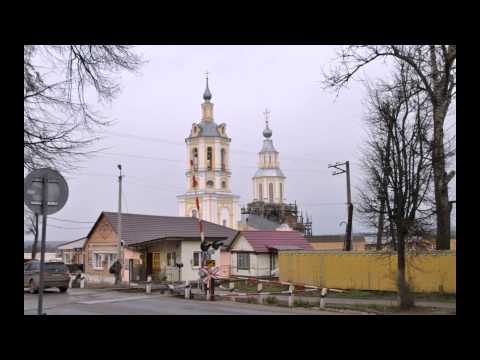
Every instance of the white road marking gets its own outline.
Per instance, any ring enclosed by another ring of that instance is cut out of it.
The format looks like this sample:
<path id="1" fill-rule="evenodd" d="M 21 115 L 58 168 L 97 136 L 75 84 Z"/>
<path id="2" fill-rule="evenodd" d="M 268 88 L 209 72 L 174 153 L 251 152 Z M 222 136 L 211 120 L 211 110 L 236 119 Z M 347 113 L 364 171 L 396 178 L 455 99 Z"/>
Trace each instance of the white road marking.
<path id="1" fill-rule="evenodd" d="M 89 304 L 108 303 L 125 301 L 137 300 L 144 299 L 150 299 L 153 297 L 151 296 L 145 295 L 143 296 L 139 296 L 120 298 L 113 299 L 95 300 L 91 301 L 77 302 L 80 304 Z"/>

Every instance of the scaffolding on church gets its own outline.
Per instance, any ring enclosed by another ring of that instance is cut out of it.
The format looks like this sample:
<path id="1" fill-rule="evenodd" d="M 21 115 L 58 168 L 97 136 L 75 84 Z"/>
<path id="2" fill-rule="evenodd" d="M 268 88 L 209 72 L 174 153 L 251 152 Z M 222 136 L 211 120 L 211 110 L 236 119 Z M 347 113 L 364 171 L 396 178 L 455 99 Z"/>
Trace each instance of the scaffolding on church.
<path id="1" fill-rule="evenodd" d="M 312 236 L 312 221 L 306 213 L 305 220 L 301 211 L 299 215 L 298 207 L 296 203 L 272 203 L 260 201 L 255 201 L 248 204 L 246 208 L 242 206 L 241 213 L 242 215 L 253 214 L 264 218 L 270 221 L 280 224 L 286 224 L 294 230 L 301 232 L 306 236 Z"/>

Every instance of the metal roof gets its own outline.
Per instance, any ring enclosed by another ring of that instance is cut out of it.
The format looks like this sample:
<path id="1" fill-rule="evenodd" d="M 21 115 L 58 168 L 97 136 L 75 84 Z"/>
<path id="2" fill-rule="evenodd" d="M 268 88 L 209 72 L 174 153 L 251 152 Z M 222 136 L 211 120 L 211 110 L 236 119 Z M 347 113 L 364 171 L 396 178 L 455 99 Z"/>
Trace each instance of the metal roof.
<path id="1" fill-rule="evenodd" d="M 85 237 L 65 243 L 57 247 L 57 249 L 62 250 L 69 250 L 74 249 L 83 248 L 84 245 L 87 238 Z"/>
<path id="2" fill-rule="evenodd" d="M 246 224 L 249 226 L 259 230 L 273 230 L 277 229 L 280 225 L 281 224 L 272 221 L 260 216 L 253 214 L 249 214 L 247 218 L 246 219 Z"/>
<path id="3" fill-rule="evenodd" d="M 254 178 L 259 177 L 280 177 L 285 178 L 285 176 L 282 171 L 278 168 L 261 168 L 257 170 L 254 176 Z"/>
<path id="4" fill-rule="evenodd" d="M 273 231 L 251 230 L 246 231 L 240 231 L 237 236 L 243 236 L 250 244 L 253 248 L 255 252 L 270 252 L 269 248 L 288 246 L 290 247 L 294 246 L 299 250 L 311 250 L 313 249 L 309 243 L 305 239 L 302 233 L 295 231 Z"/>
<path id="5" fill-rule="evenodd" d="M 218 130 L 218 125 L 213 121 L 202 121 L 197 125 L 201 128 L 199 135 L 197 136 L 210 137 L 223 137 L 225 138 L 227 136 L 222 136 Z"/>
<path id="6" fill-rule="evenodd" d="M 273 142 L 271 139 L 264 139 L 263 145 L 261 151 L 261 153 L 268 152 L 276 152 L 277 154 L 277 150 L 274 147 Z"/>
<path id="7" fill-rule="evenodd" d="M 132 245 L 163 238 L 200 238 L 198 219 L 191 217 L 180 217 L 149 215 L 122 213 L 122 239 L 126 245 Z M 224 242 L 224 246 L 228 246 L 238 232 L 233 229 L 206 221 L 202 221 L 204 227 L 205 239 L 214 238 L 225 238 Z M 107 212 L 102 212 L 99 218 L 87 237 L 89 237 L 95 227 L 104 215 L 116 233 L 119 213 Z"/>

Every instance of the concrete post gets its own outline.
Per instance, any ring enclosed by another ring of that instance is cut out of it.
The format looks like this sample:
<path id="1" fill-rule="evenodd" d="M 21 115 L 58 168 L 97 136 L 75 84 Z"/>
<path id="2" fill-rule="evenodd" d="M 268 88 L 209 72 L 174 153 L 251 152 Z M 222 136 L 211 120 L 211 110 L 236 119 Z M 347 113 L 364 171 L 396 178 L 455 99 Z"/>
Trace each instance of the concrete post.
<path id="1" fill-rule="evenodd" d="M 257 292 L 260 293 L 261 293 L 263 289 L 263 285 L 260 281 L 257 285 Z M 263 299 L 264 295 L 258 295 L 258 303 L 261 304 L 263 303 Z"/>
<path id="2" fill-rule="evenodd" d="M 328 290 L 327 288 L 322 288 L 321 293 L 320 304 L 320 308 L 323 309 L 325 308 L 326 304 L 326 297 Z"/>
<path id="3" fill-rule="evenodd" d="M 80 288 L 82 288 L 82 290 L 85 286 L 85 278 L 83 274 L 82 275 L 80 281 Z"/>
<path id="4" fill-rule="evenodd" d="M 191 287 L 189 282 L 188 280 L 184 282 L 186 283 L 185 287 L 185 299 L 191 299 Z"/>
<path id="5" fill-rule="evenodd" d="M 146 290 L 146 294 L 147 292 L 148 294 L 151 293 L 151 278 L 150 274 L 147 278 Z"/>
<path id="6" fill-rule="evenodd" d="M 288 305 L 289 307 L 293 307 L 294 303 L 294 285 L 289 285 L 289 292 Z"/>

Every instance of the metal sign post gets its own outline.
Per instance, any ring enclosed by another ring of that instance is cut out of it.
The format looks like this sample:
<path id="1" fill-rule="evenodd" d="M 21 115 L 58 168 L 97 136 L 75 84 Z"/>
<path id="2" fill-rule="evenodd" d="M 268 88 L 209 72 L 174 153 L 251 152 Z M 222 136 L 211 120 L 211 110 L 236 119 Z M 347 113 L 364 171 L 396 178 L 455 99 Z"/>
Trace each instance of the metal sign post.
<path id="1" fill-rule="evenodd" d="M 47 217 L 48 201 L 48 178 L 44 176 L 42 183 L 43 187 L 42 210 L 42 234 L 41 243 L 40 264 L 39 287 L 38 307 L 38 311 L 37 315 L 43 315 L 43 296 L 44 284 L 45 258 L 46 236 Z"/>
<path id="2" fill-rule="evenodd" d="M 62 209 L 65 204 L 68 197 L 68 186 L 65 180 L 61 174 L 53 169 L 43 168 L 32 172 L 24 179 L 24 203 L 35 215 L 42 214 L 42 232 L 41 245 L 40 264 L 39 287 L 38 310 L 38 315 L 43 315 L 43 298 L 44 282 L 45 260 L 46 235 L 47 219 L 47 215 L 55 213 Z"/>

